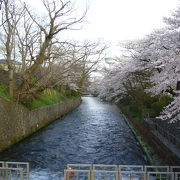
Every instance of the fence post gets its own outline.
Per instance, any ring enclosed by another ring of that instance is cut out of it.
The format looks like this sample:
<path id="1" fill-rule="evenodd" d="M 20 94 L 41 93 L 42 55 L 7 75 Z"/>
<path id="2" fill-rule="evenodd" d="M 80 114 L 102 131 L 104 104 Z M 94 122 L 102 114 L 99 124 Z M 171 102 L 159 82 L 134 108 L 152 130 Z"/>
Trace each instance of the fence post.
<path id="1" fill-rule="evenodd" d="M 20 169 L 20 179 L 23 180 L 23 169 Z"/>
<path id="2" fill-rule="evenodd" d="M 118 180 L 118 171 L 116 171 L 115 174 L 115 180 Z"/>
<path id="3" fill-rule="evenodd" d="M 91 180 L 91 171 L 89 171 L 88 174 L 88 180 Z M 78 178 L 78 180 L 79 180 L 79 179 Z"/>
<path id="4" fill-rule="evenodd" d="M 119 180 L 122 180 L 122 177 L 121 170 L 119 170 Z"/>
<path id="5" fill-rule="evenodd" d="M 8 169 L 3 170 L 5 171 L 5 179 L 8 179 Z M 4 166 L 6 168 L 8 168 L 8 165 L 5 161 Z"/>
<path id="6" fill-rule="evenodd" d="M 27 180 L 29 180 L 29 169 L 30 171 L 29 162 L 27 165 Z"/>

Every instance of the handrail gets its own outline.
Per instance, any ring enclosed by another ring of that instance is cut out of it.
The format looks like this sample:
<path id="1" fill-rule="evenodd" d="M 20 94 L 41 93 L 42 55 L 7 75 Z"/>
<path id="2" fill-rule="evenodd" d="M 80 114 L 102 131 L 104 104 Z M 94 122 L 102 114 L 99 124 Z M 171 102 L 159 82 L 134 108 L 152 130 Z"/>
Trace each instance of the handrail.
<path id="1" fill-rule="evenodd" d="M 29 163 L 27 162 L 12 162 L 4 161 L 0 161 L 0 165 L 1 165 L 0 167 L 5 168 L 8 170 L 10 169 L 14 170 L 15 169 L 22 169 L 23 174 L 23 178 L 27 180 L 29 180 L 29 169 L 30 171 Z M 7 171 L 6 173 L 8 173 Z"/>
<path id="2" fill-rule="evenodd" d="M 23 168 L 12 168 L 4 167 L 0 167 L 0 179 L 3 178 L 1 179 L 5 180 L 13 179 L 20 180 L 18 179 L 23 180 Z"/>
<path id="3" fill-rule="evenodd" d="M 173 132 L 169 131 L 169 129 L 166 129 L 156 121 L 159 119 L 155 118 L 144 118 L 144 121 L 148 124 L 149 124 L 152 129 L 157 131 L 158 132 L 171 143 L 179 149 L 180 149 L 180 134 L 177 135 L 179 136 L 172 134 L 173 133 L 175 129 L 173 127 Z M 175 132 L 180 132 L 178 131 L 177 131 Z"/>
<path id="4" fill-rule="evenodd" d="M 176 180 L 180 180 L 180 166 L 154 166 L 144 165 L 146 166 L 140 165 L 106 165 L 96 164 L 90 165 L 82 164 L 78 166 L 86 167 L 89 166 L 91 167 L 87 170 L 68 169 L 64 171 L 67 173 L 68 172 L 69 174 L 66 174 L 64 180 L 69 180 L 68 177 L 70 173 L 74 172 L 75 178 L 75 179 L 80 180 L 81 180 L 81 177 L 85 177 L 89 180 L 94 180 L 99 178 L 102 179 L 106 180 L 106 178 L 108 179 L 117 180 L 121 180 L 124 178 L 129 178 L 132 180 L 139 179 L 146 180 L 150 180 L 153 175 L 154 178 L 154 176 L 160 179 L 165 179 Z M 112 168 L 113 166 L 114 170 L 107 169 L 107 170 L 102 168 Z M 76 168 L 79 164 L 75 164 Z M 85 174 L 80 174 L 82 173 L 87 173 Z M 72 166 L 70 167 L 73 167 L 73 163 Z"/>

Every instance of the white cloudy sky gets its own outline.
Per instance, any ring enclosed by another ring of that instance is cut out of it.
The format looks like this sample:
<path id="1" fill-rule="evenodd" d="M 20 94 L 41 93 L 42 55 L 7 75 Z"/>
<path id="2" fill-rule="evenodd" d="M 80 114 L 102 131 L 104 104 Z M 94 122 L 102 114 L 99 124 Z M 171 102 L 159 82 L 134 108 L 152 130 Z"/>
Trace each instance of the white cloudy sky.
<path id="1" fill-rule="evenodd" d="M 162 19 L 165 16 L 169 16 L 171 11 L 176 8 L 180 1 L 180 0 L 80 0 L 84 2 L 89 1 L 90 3 L 90 7 L 86 18 L 87 22 L 84 26 L 82 30 L 71 33 L 69 36 L 75 39 L 81 39 L 79 40 L 87 39 L 94 40 L 98 39 L 102 39 L 105 41 L 109 41 L 113 46 L 110 51 L 110 56 L 118 53 L 116 46 L 117 43 L 121 41 L 133 39 L 142 38 L 146 34 L 151 32 L 155 29 L 163 26 Z M 39 0 L 30 0 L 37 5 Z"/>

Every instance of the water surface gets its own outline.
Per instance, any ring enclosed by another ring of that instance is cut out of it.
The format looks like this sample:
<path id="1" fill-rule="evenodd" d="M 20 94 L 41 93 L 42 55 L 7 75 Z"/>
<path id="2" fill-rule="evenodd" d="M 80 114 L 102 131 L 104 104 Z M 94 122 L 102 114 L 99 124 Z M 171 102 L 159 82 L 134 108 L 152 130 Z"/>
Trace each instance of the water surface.
<path id="1" fill-rule="evenodd" d="M 121 115 L 118 108 L 112 104 L 99 101 L 96 97 L 83 97 L 83 103 L 78 108 L 59 119 L 35 134 L 4 152 L 0 154 L 0 160 L 9 161 L 15 161 L 30 162 L 31 178 L 29 179 L 48 180 L 58 180 L 62 176 L 62 172 L 68 163 L 112 164 L 141 165 L 147 164 L 147 160 L 134 136 Z"/>

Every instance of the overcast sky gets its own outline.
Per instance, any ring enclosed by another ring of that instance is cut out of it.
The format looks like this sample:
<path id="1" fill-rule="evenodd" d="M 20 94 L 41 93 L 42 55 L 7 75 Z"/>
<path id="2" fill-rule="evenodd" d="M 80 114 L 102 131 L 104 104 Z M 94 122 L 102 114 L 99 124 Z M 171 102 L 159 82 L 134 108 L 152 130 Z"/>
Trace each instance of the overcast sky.
<path id="1" fill-rule="evenodd" d="M 120 40 L 131 39 L 141 37 L 145 34 L 149 33 L 155 28 L 162 26 L 162 20 L 163 16 L 168 16 L 173 9 L 177 6 L 180 1 L 176 0 L 91 0 L 90 8 L 87 19 L 89 20 L 89 24 L 84 28 L 84 36 L 92 38 L 99 37 L 104 38 L 108 40 Z"/>
<path id="2" fill-rule="evenodd" d="M 169 16 L 171 11 L 175 9 L 180 2 L 180 0 L 80 0 L 84 2 L 89 1 L 90 3 L 90 7 L 86 18 L 87 22 L 84 26 L 82 30 L 70 33 L 69 38 L 71 37 L 75 39 L 81 39 L 79 40 L 88 39 L 92 40 L 103 39 L 104 41 L 108 41 L 114 46 L 110 50 L 110 56 L 117 55 L 118 51 L 117 52 L 116 44 L 121 41 L 141 38 L 145 35 L 151 33 L 153 30 L 163 26 L 162 18 L 165 16 Z M 37 6 L 39 0 L 31 0 L 32 2 L 34 1 Z"/>

